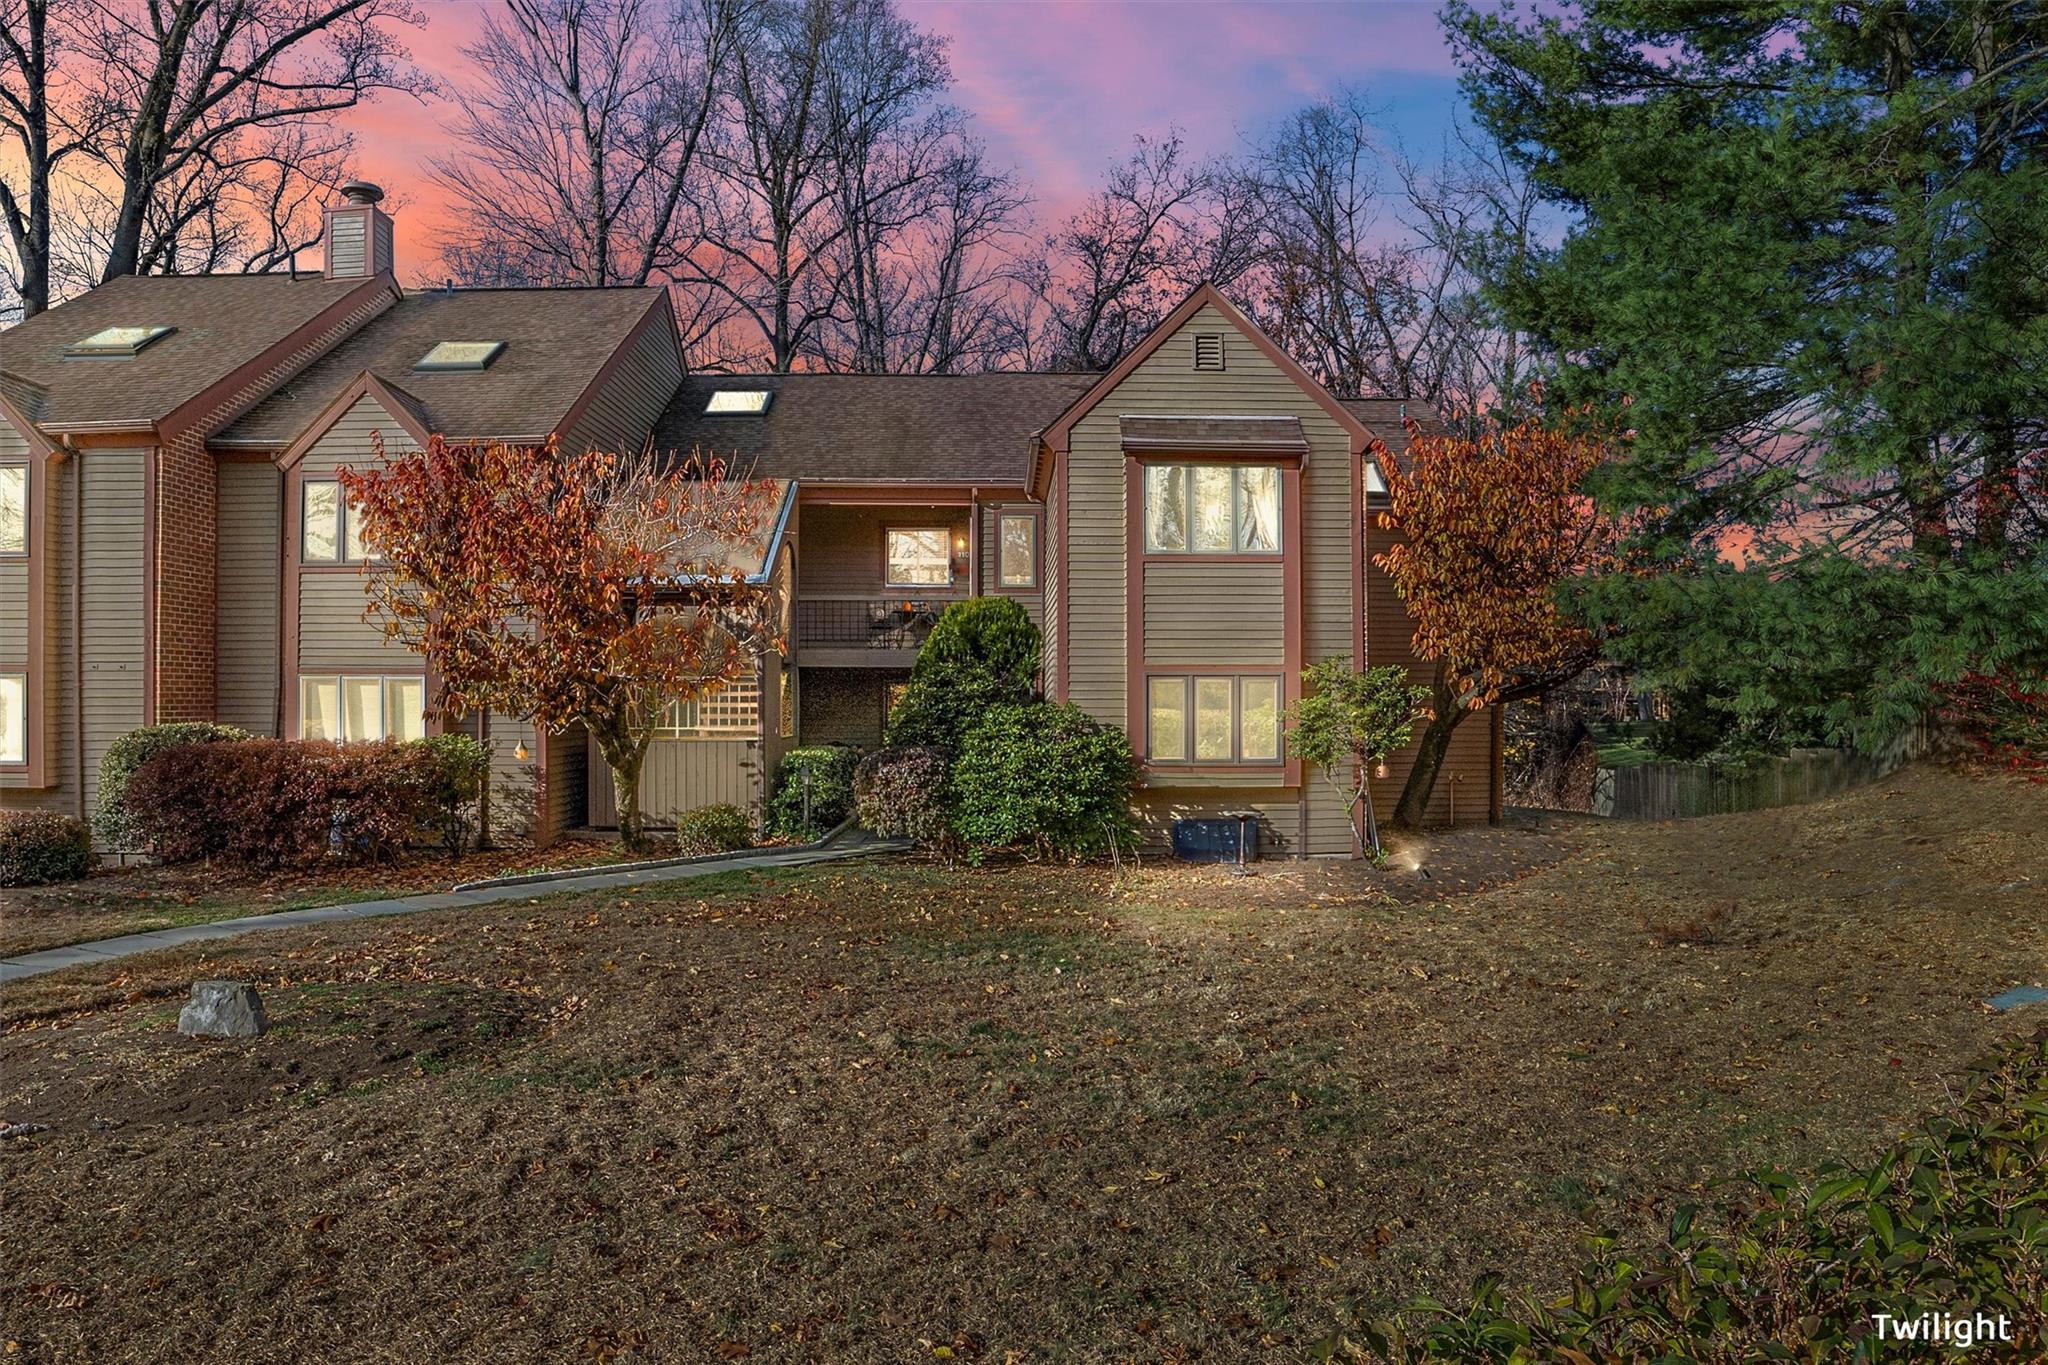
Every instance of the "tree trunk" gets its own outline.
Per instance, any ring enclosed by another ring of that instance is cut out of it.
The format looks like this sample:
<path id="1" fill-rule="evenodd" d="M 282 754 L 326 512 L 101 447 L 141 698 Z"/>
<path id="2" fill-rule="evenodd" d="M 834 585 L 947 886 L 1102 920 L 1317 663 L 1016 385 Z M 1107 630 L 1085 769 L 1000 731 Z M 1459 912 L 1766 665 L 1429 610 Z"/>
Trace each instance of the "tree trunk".
<path id="1" fill-rule="evenodd" d="M 630 852 L 642 852 L 647 846 L 640 792 L 640 780 L 647 748 L 646 739 L 633 736 L 624 722 L 620 721 L 611 726 L 593 726 L 592 731 L 612 778 L 616 811 L 622 845 Z"/>
<path id="2" fill-rule="evenodd" d="M 1433 717 L 1425 729 L 1412 767 L 1390 824 L 1399 829 L 1420 830 L 1444 759 L 1455 728 L 1469 713 L 1451 688 L 1446 666 L 1439 661 L 1433 686 Z"/>

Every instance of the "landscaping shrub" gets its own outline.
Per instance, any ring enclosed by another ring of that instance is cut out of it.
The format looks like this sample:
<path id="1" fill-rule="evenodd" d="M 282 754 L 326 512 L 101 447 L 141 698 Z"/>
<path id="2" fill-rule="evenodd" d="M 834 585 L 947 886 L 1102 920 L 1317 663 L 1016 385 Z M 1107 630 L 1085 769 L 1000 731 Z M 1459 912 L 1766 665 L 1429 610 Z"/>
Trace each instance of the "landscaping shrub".
<path id="1" fill-rule="evenodd" d="M 146 726 L 126 732 L 113 741 L 103 755 L 99 767 L 93 824 L 99 836 L 112 845 L 125 846 L 129 840 L 126 810 L 127 789 L 133 773 L 157 755 L 186 745 L 250 739 L 250 733 L 234 726 L 207 722 L 181 722 Z"/>
<path id="2" fill-rule="evenodd" d="M 359 744 L 256 739 L 196 746 L 149 760 L 131 776 L 127 807 L 130 831 L 151 852 L 167 863 L 219 859 L 266 869 L 333 855 L 355 861 L 393 858 L 438 813 L 434 798 L 444 777 L 440 754 L 424 745 L 388 742 Z"/>
<path id="3" fill-rule="evenodd" d="M 2039 1359 L 2048 1320 L 2040 1285 L 2048 1222 L 2039 1200 L 2048 1183 L 2048 1034 L 2041 1034 L 1974 1068 L 1950 1103 L 1867 1169 L 1826 1164 L 1808 1181 L 1774 1168 L 1750 1175 L 1736 1197 L 1718 1201 L 1705 1219 L 1688 1207 L 1673 1216 L 1664 1247 L 1647 1257 L 1625 1254 L 1612 1236 L 1599 1237 L 1567 1300 L 1550 1304 L 1506 1295 L 1495 1276 L 1478 1280 L 1465 1307 L 1420 1300 L 1387 1318 L 1334 1333 L 1311 1350 L 1319 1358 L 1421 1361 L 1891 1359 L 1894 1354 L 1869 1341 L 1877 1313 L 1908 1323 L 1932 1313 L 2008 1319 L 2012 1340 L 1990 1343 L 1989 1359 Z M 1900 1359 L 1935 1358 L 1933 1348 L 1917 1354 L 1891 1341 Z"/>
<path id="4" fill-rule="evenodd" d="M 2024 775 L 2035 782 L 2048 781 L 2048 678 L 2015 669 L 1996 674 L 1969 673 L 1945 689 L 1940 713 L 1987 762 Z"/>
<path id="5" fill-rule="evenodd" d="M 891 747 L 926 747 L 956 754 L 967 731 L 994 707 L 1028 702 L 1035 697 L 1042 652 L 1042 636 L 1021 605 L 1008 597 L 981 597 L 953 603 L 946 609 L 918 653 L 906 691 L 888 717 L 888 742 Z"/>
<path id="6" fill-rule="evenodd" d="M 852 777 L 860 756 L 855 748 L 836 745 L 798 747 L 787 752 L 776 770 L 765 812 L 764 825 L 769 834 L 808 840 L 815 839 L 837 826 L 851 813 L 853 805 Z M 805 820 L 805 773 L 809 772 L 810 816 Z"/>
<path id="7" fill-rule="evenodd" d="M 909 838 L 926 847 L 940 846 L 948 842 L 951 818 L 950 784 L 945 754 L 931 748 L 885 748 L 865 758 L 854 774 L 854 812 L 862 827 L 881 836 Z"/>
<path id="8" fill-rule="evenodd" d="M 744 811 L 730 804 L 712 804 L 682 812 L 675 820 L 675 833 L 679 852 L 686 856 L 698 856 L 728 852 L 749 847 L 754 843 L 753 823 Z"/>
<path id="9" fill-rule="evenodd" d="M 427 809 L 424 819 L 438 837 L 443 849 L 453 858 L 463 853 L 476 826 L 475 809 L 490 773 L 489 752 L 480 741 L 463 734 L 446 734 L 413 741 L 403 747 L 423 752 L 424 803 Z"/>
<path id="10" fill-rule="evenodd" d="M 1078 857 L 1129 849 L 1137 842 L 1129 804 L 1138 766 L 1123 730 L 1102 725 L 1069 703 L 998 707 L 967 733 L 951 775 L 956 802 L 954 830 L 975 856 L 988 850 L 1016 849 L 1038 856 Z"/>
<path id="11" fill-rule="evenodd" d="M 0 886 L 18 887 L 81 879 L 91 873 L 98 861 L 93 851 L 91 830 L 82 821 L 55 812 L 37 811 L 0 811 Z"/>

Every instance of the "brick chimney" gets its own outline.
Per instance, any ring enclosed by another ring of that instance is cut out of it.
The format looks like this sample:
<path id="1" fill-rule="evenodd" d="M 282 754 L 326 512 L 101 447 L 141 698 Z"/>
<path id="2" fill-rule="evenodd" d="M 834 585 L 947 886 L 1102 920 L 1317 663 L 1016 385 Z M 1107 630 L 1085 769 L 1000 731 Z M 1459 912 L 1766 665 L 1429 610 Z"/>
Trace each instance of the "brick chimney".
<path id="1" fill-rule="evenodd" d="M 365 181 L 350 181 L 339 188 L 343 201 L 324 210 L 324 274 L 331 279 L 360 279 L 393 272 L 393 220 L 378 206 L 385 195 L 379 186 Z"/>

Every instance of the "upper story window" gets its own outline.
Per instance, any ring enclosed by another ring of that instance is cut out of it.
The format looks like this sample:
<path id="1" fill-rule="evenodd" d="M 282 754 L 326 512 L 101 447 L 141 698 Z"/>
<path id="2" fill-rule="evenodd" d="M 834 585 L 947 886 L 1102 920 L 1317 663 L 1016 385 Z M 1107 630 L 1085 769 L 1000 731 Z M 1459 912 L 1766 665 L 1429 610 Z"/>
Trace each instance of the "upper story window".
<path id="1" fill-rule="evenodd" d="M 21 554 L 27 552 L 28 499 L 27 467 L 23 464 L 0 465 L 0 554 Z"/>
<path id="2" fill-rule="evenodd" d="M 170 326 L 145 326 L 110 326 L 66 345 L 64 354 L 69 357 L 120 357 L 133 356 L 149 345 L 176 330 Z"/>
<path id="3" fill-rule="evenodd" d="M 488 367 L 505 349 L 504 341 L 442 341 L 435 344 L 412 368 L 417 372 L 479 371 Z"/>
<path id="4" fill-rule="evenodd" d="M 885 531 L 885 584 L 892 587 L 949 586 L 952 582 L 951 532 L 945 527 L 926 528 L 892 528 Z"/>
<path id="5" fill-rule="evenodd" d="M 1242 465 L 1151 465 L 1145 466 L 1145 548 L 1150 553 L 1271 554 L 1280 551 L 1280 471 L 1277 467 Z"/>
<path id="6" fill-rule="evenodd" d="M 331 564 L 360 563 L 381 558 L 369 550 L 362 537 L 359 511 L 344 499 L 340 483 L 333 480 L 309 480 L 302 485 L 301 527 L 302 535 L 301 561 L 306 564 Z"/>
<path id="7" fill-rule="evenodd" d="M 1029 514 L 1003 514 L 998 521 L 998 581 L 1002 588 L 1030 588 L 1036 585 L 1036 548 L 1037 518 Z"/>
<path id="8" fill-rule="evenodd" d="M 765 412 L 772 398 L 772 391 L 763 389 L 721 389 L 711 393 L 704 410 L 706 415 L 759 415 Z"/>

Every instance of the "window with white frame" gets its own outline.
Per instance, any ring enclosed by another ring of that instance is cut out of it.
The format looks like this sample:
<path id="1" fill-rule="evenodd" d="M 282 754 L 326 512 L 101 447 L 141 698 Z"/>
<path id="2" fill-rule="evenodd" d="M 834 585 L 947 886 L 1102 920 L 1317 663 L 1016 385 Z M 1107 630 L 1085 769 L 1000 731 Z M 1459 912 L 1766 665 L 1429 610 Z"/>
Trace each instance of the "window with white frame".
<path id="1" fill-rule="evenodd" d="M 370 551 L 363 540 L 360 511 L 345 499 L 340 482 L 332 480 L 308 480 L 301 487 L 301 561 L 307 564 L 338 564 L 374 561 L 380 557 Z"/>
<path id="2" fill-rule="evenodd" d="M 28 505 L 28 472 L 26 464 L 0 464 L 0 554 L 24 554 L 27 550 Z"/>
<path id="3" fill-rule="evenodd" d="M 952 579 L 952 532 L 946 527 L 892 528 L 885 531 L 885 584 L 892 587 L 950 586 Z"/>
<path id="4" fill-rule="evenodd" d="M 1155 763 L 1272 763 L 1281 760 L 1281 680 L 1278 675 L 1154 674 L 1147 679 L 1146 758 Z"/>
<path id="5" fill-rule="evenodd" d="M 998 581 L 1002 588 L 1029 588 L 1035 586 L 1037 517 L 1029 514 L 1005 514 L 998 518 Z"/>
<path id="6" fill-rule="evenodd" d="M 355 743 L 388 739 L 406 742 L 425 736 L 425 678 L 417 676 L 352 675 L 302 675 L 299 686 L 299 738 Z"/>
<path id="7" fill-rule="evenodd" d="M 27 762 L 27 678 L 25 673 L 0 673 L 0 763 L 18 764 Z"/>
<path id="8" fill-rule="evenodd" d="M 1145 546 L 1148 553 L 1239 554 L 1271 554 L 1280 551 L 1281 473 L 1278 467 L 1246 465 L 1180 465 L 1148 464 L 1145 468 Z"/>
<path id="9" fill-rule="evenodd" d="M 759 731 L 760 681 L 757 671 L 739 677 L 721 687 L 693 698 L 670 700 L 656 718 L 652 733 L 656 739 L 726 738 L 757 736 Z"/>

